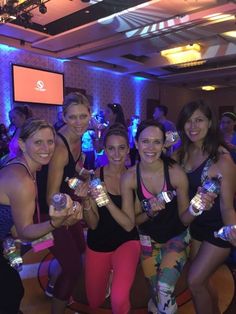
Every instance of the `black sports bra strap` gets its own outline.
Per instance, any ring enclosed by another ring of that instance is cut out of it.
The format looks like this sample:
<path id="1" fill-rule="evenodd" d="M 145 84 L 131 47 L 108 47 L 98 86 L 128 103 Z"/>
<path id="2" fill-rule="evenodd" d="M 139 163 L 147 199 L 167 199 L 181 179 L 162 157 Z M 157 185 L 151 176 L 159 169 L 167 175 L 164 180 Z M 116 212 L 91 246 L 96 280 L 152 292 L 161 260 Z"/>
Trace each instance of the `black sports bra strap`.
<path id="1" fill-rule="evenodd" d="M 173 190 L 172 184 L 171 184 L 170 180 L 169 171 L 168 164 L 165 162 L 163 162 L 164 166 L 164 176 L 167 189 L 168 190 Z"/>
<path id="2" fill-rule="evenodd" d="M 141 164 L 137 163 L 136 167 L 136 171 L 137 177 L 136 175 L 137 181 L 137 194 L 140 201 L 144 199 L 145 199 L 145 198 L 142 192 L 141 182 L 140 171 L 140 165 Z"/>

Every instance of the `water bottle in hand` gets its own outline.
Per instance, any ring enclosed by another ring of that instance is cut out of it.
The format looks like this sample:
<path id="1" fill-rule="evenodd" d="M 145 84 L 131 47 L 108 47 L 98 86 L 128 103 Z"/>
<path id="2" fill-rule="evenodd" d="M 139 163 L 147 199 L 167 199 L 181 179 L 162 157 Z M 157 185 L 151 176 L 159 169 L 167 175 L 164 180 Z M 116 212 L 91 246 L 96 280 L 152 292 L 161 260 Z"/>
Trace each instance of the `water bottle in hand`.
<path id="1" fill-rule="evenodd" d="M 173 189 L 173 191 L 163 191 L 156 195 L 157 202 L 161 204 L 163 204 L 171 202 L 174 197 L 175 195 L 176 197 L 176 193 Z M 152 198 L 150 199 L 144 199 L 141 203 L 142 207 L 145 213 L 146 212 L 150 212 L 152 208 L 151 202 Z"/>
<path id="2" fill-rule="evenodd" d="M 54 206 L 55 210 L 59 211 L 65 209 L 67 205 L 67 199 L 66 194 L 62 193 L 56 193 L 52 196 L 51 203 Z"/>
<path id="3" fill-rule="evenodd" d="M 167 131 L 165 134 L 166 138 L 166 142 L 170 143 L 174 143 L 179 139 L 179 135 L 177 131 Z"/>
<path id="4" fill-rule="evenodd" d="M 101 181 L 99 178 L 95 178 L 91 180 L 90 184 L 90 188 L 92 189 L 96 189 L 98 191 L 98 195 L 95 200 L 97 204 L 98 207 L 101 207 L 107 205 L 109 203 L 109 199 L 105 191 Z"/>
<path id="5" fill-rule="evenodd" d="M 190 203 L 193 206 L 198 210 L 200 211 L 204 210 L 204 206 L 202 203 L 201 197 L 200 193 L 204 193 L 211 192 L 217 194 L 219 194 L 220 190 L 220 186 L 222 177 L 221 174 L 218 174 L 217 176 L 210 179 L 206 179 L 203 184 L 200 190 L 193 198 Z"/>
<path id="6" fill-rule="evenodd" d="M 76 190 L 78 187 L 83 181 L 82 181 L 76 177 L 71 177 L 73 178 L 66 177 L 65 182 L 67 182 L 68 185 L 71 189 Z"/>
<path id="7" fill-rule="evenodd" d="M 3 242 L 3 246 L 4 252 L 3 250 L 4 255 L 8 260 L 11 266 L 11 267 L 15 268 L 18 272 L 22 270 L 23 259 L 22 258 L 20 254 L 19 249 L 18 251 L 15 244 L 15 240 L 11 237 L 7 237 Z"/>
<path id="8" fill-rule="evenodd" d="M 226 225 L 228 226 L 223 226 L 222 228 L 217 231 L 214 232 L 214 237 L 219 238 L 225 241 L 229 241 L 229 231 L 232 229 L 236 229 L 236 225 Z"/>

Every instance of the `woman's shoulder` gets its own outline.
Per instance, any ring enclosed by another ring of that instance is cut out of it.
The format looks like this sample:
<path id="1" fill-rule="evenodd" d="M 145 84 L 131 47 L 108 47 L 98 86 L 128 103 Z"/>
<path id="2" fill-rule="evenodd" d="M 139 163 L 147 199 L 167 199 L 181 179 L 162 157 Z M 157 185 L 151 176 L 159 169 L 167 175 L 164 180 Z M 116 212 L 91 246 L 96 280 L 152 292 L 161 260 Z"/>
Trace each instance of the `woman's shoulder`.
<path id="1" fill-rule="evenodd" d="M 5 182 L 5 185 L 10 187 L 12 189 L 13 185 L 15 188 L 24 185 L 24 189 L 28 187 L 28 185 L 32 185 L 32 182 L 34 185 L 34 182 L 27 169 L 23 164 L 17 163 L 13 163 L 15 164 L 10 164 L 1 169 L 1 181 Z"/>
<path id="2" fill-rule="evenodd" d="M 125 182 L 123 181 L 128 182 L 133 182 L 136 177 L 136 169 L 137 165 L 135 165 L 131 167 L 127 169 L 127 170 L 122 176 L 122 181 Z"/>
<path id="3" fill-rule="evenodd" d="M 224 173 L 230 172 L 235 173 L 236 167 L 230 154 L 228 150 L 223 147 L 221 148 L 220 146 L 219 151 L 219 156 L 218 160 L 214 163 L 213 163 L 212 167 L 213 169 L 215 168 L 223 174 Z"/>

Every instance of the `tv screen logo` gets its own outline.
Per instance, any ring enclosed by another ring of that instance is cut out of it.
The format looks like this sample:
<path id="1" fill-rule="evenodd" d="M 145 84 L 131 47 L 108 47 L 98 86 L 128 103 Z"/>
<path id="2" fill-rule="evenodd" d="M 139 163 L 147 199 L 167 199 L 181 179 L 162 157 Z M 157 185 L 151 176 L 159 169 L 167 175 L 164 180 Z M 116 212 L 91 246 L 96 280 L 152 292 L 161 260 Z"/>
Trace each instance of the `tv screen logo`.
<path id="1" fill-rule="evenodd" d="M 39 91 L 40 92 L 45 92 L 46 90 L 44 82 L 42 80 L 38 80 L 36 83 L 35 90 Z"/>

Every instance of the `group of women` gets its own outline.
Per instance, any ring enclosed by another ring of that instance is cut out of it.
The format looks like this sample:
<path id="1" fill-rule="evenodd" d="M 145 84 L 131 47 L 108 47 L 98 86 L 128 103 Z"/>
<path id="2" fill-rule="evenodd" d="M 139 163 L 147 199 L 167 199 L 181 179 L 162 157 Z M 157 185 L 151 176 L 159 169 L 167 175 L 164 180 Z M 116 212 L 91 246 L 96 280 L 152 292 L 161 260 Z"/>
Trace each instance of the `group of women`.
<path id="1" fill-rule="evenodd" d="M 177 306 L 174 295 L 175 286 L 187 260 L 191 233 L 191 261 L 188 277 L 188 284 L 193 296 L 194 305 L 197 314 L 211 314 L 220 313 L 216 300 L 216 296 L 210 283 L 211 276 L 229 255 L 231 247 L 236 246 L 236 229 L 229 229 L 229 242 L 214 238 L 214 233 L 224 225 L 236 225 L 236 216 L 233 202 L 236 188 L 235 177 L 236 171 L 227 146 L 221 138 L 216 121 L 209 108 L 203 102 L 193 102 L 186 105 L 181 110 L 177 125 L 181 137 L 182 145 L 172 158 L 164 156 L 165 131 L 160 124 L 152 120 L 143 121 L 139 124 L 136 135 L 135 144 L 141 160 L 132 167 L 127 170 L 125 162 L 130 149 L 126 127 L 115 123 L 104 133 L 103 141 L 108 163 L 95 171 L 95 176 L 101 178 L 108 201 L 105 206 L 98 207 L 96 202 L 99 192 L 90 186 L 90 176 L 83 167 L 83 160 L 81 152 L 81 136 L 87 129 L 91 115 L 87 98 L 75 92 L 66 97 L 63 108 L 63 117 L 65 124 L 55 137 L 53 130 L 50 125 L 29 131 L 33 122 L 46 123 L 38 120 L 28 120 L 22 128 L 19 143 L 21 151 L 20 157 L 10 162 L 1 170 L 0 183 L 2 188 L 0 195 L 1 211 L 6 211 L 13 216 L 7 232 L 15 224 L 18 235 L 22 238 L 32 240 L 49 232 L 53 232 L 54 244 L 51 249 L 61 268 L 54 289 L 52 314 L 64 313 L 66 305 L 75 287 L 81 268 L 81 255 L 85 249 L 85 276 L 86 291 L 89 304 L 92 309 L 99 307 L 104 302 L 108 285 L 112 272 L 111 297 L 112 312 L 116 314 L 129 314 L 131 307 L 129 295 L 141 253 L 141 261 L 145 276 L 150 284 L 153 313 L 177 314 Z M 50 219 L 42 223 L 33 223 L 36 195 L 34 181 L 35 171 L 41 166 L 49 163 L 48 171 L 47 190 L 48 204 L 54 193 L 61 192 L 69 194 L 67 207 L 60 214 L 50 205 Z M 207 178 L 212 178 L 221 173 L 220 193 L 200 193 L 199 188 Z M 65 181 L 66 177 L 82 176 L 83 181 L 72 194 Z M 195 193 L 201 194 L 202 212 L 189 203 Z M 82 213 L 88 227 L 87 243 L 85 247 L 81 224 Z M 174 196 L 170 202 L 159 201 L 156 196 L 169 191 Z M 151 205 L 147 210 L 142 209 L 143 200 L 148 200 Z M 77 206 L 73 208 L 71 199 L 78 201 Z M 14 180 L 14 186 L 10 182 L 6 185 L 6 180 Z"/>

